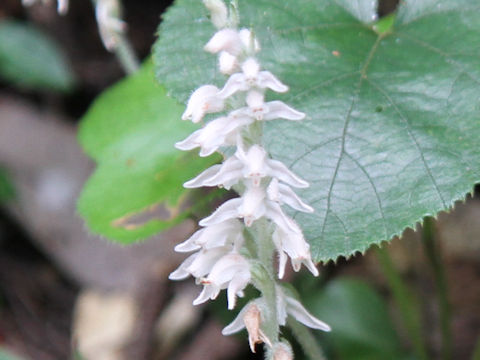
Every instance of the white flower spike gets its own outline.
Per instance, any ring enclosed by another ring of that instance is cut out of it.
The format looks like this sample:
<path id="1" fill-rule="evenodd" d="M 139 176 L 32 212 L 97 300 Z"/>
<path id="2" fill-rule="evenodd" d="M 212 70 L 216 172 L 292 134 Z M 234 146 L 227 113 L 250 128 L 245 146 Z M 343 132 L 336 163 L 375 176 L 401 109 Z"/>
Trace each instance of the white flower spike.
<path id="1" fill-rule="evenodd" d="M 252 282 L 263 293 L 265 288 L 271 294 L 271 278 L 266 279 L 259 268 L 271 268 L 274 252 L 278 253 L 279 260 L 278 277 L 282 280 L 289 257 L 294 271 L 299 271 L 303 264 L 315 277 L 319 274 L 311 256 L 310 247 L 297 223 L 282 211 L 282 205 L 287 205 L 295 210 L 307 213 L 314 212 L 313 208 L 301 200 L 291 188 L 307 188 L 309 184 L 295 174 L 279 161 L 271 158 L 265 148 L 261 146 L 261 132 L 259 122 L 281 119 L 295 121 L 304 120 L 305 114 L 280 101 L 265 101 L 266 90 L 281 93 L 288 91 L 288 87 L 269 71 L 263 70 L 255 54 L 261 49 L 258 41 L 249 29 L 236 30 L 235 26 L 238 15 L 233 7 L 230 15 L 222 0 L 204 0 L 204 4 L 210 10 L 212 23 L 219 29 L 205 45 L 204 50 L 218 55 L 219 72 L 230 76 L 221 90 L 213 85 L 203 85 L 192 93 L 182 119 L 198 123 L 209 113 L 227 112 L 208 123 L 175 145 L 180 150 L 191 150 L 200 147 L 199 156 L 207 156 L 225 147 L 227 155 L 223 163 L 212 166 L 184 184 L 188 188 L 215 186 L 235 189 L 241 196 L 222 203 L 212 214 L 198 222 L 203 227 L 174 249 L 179 252 L 193 252 L 169 277 L 177 281 L 192 276 L 204 287 L 193 303 L 197 305 L 216 298 L 223 289 L 227 289 L 228 309 L 234 309 L 237 297 L 241 297 L 246 286 Z M 269 348 L 274 360 L 293 360 L 292 348 L 285 342 L 271 341 L 266 335 L 266 329 L 285 325 L 289 315 L 305 325 L 315 329 L 329 331 L 330 327 L 312 315 L 294 298 L 286 295 L 276 281 L 274 288 L 274 297 L 261 297 L 251 302 L 241 311 L 236 319 L 221 332 L 226 336 L 246 328 L 251 350 L 255 352 L 255 345 L 262 342 Z M 272 334 L 271 339 L 278 339 L 278 334 Z"/>

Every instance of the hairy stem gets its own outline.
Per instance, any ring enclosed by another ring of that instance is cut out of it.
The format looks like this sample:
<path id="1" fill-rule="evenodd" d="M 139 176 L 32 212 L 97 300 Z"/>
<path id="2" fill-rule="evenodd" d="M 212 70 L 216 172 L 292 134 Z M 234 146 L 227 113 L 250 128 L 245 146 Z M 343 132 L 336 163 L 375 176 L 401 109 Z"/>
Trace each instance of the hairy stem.
<path id="1" fill-rule="evenodd" d="M 433 272 L 438 299 L 438 303 L 440 312 L 440 322 L 442 342 L 441 355 L 441 360 L 448 360 L 452 359 L 452 343 L 451 320 L 451 309 L 448 297 L 448 286 L 445 272 L 438 243 L 435 238 L 435 230 L 434 219 L 430 217 L 426 217 L 424 220 L 422 237 L 425 253 Z"/>
<path id="2" fill-rule="evenodd" d="M 316 340 L 309 329 L 300 323 L 290 317 L 289 317 L 287 321 L 287 325 L 291 330 L 296 339 L 301 346 L 306 356 L 311 360 L 327 360 Z"/>
<path id="3" fill-rule="evenodd" d="M 377 248 L 377 256 L 395 300 L 398 306 L 402 316 L 402 318 L 415 353 L 418 359 L 427 360 L 429 359 L 428 353 L 424 342 L 424 338 L 422 331 L 421 313 L 418 302 L 406 284 L 405 284 L 400 275 L 394 266 L 388 252 L 383 248 Z"/>

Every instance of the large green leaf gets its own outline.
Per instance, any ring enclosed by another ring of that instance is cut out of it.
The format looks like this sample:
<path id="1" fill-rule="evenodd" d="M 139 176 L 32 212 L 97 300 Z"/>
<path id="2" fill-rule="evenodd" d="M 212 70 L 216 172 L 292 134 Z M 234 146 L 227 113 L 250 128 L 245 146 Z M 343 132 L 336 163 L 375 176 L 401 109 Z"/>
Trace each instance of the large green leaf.
<path id="1" fill-rule="evenodd" d="M 92 231 L 123 243 L 127 243 L 147 237 L 177 223 L 187 215 L 185 203 L 187 199 L 187 190 L 182 187 L 183 182 L 191 178 L 213 161 L 210 159 L 200 160 L 192 154 L 178 151 L 174 147 L 175 142 L 181 140 L 196 128 L 193 124 L 180 121 L 182 109 L 175 101 L 167 97 L 163 88 L 155 82 L 151 63 L 138 73 L 122 81 L 101 95 L 95 102 L 82 120 L 79 133 L 79 139 L 85 150 L 97 162 L 98 167 L 85 186 L 78 203 L 78 209 Z"/>
<path id="2" fill-rule="evenodd" d="M 54 42 L 45 34 L 40 30 L 31 25 L 16 21 L 11 20 L 0 21 L 0 77 L 23 87 L 38 89 L 48 89 L 64 91 L 68 90 L 72 87 L 74 80 L 73 76 L 63 54 Z"/>
<path id="3" fill-rule="evenodd" d="M 451 207 L 455 200 L 463 199 L 480 177 L 480 148 L 477 143 L 480 132 L 480 33 L 479 2 L 475 0 L 403 0 L 395 23 L 390 30 L 373 26 L 368 21 L 375 18 L 376 3 L 371 0 L 341 1 L 283 0 L 244 0 L 239 2 L 242 26 L 252 26 L 262 45 L 259 57 L 265 69 L 270 70 L 292 88 L 282 99 L 308 115 L 302 123 L 279 120 L 266 123 L 264 143 L 274 158 L 279 159 L 310 182 L 311 187 L 299 193 L 316 209 L 314 214 L 295 214 L 312 246 L 312 254 L 316 260 L 323 261 L 364 251 L 372 244 L 390 239 L 423 218 Z M 156 71 L 169 91 L 181 101 L 185 101 L 192 90 L 205 83 L 223 84 L 225 80 L 215 69 L 215 57 L 202 51 L 203 46 L 214 32 L 200 1 L 192 0 L 178 0 L 164 17 L 155 51 Z"/>
<path id="4" fill-rule="evenodd" d="M 357 280 L 344 278 L 331 281 L 321 292 L 307 292 L 310 296 L 305 298 L 305 304 L 313 313 L 332 327 L 332 333 L 321 334 L 322 339 L 326 341 L 341 360 L 406 359 L 407 356 L 402 348 L 397 334 L 388 312 L 385 301 L 369 285 Z"/>

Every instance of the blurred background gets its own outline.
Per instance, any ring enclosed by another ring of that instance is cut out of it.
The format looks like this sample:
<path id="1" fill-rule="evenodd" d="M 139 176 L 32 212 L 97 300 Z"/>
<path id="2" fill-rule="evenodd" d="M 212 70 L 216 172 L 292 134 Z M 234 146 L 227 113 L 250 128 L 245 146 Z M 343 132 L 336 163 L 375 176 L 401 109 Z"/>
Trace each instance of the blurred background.
<path id="1" fill-rule="evenodd" d="M 224 297 L 209 305 L 194 307 L 190 304 L 200 290 L 192 281 L 172 283 L 166 277 L 185 257 L 172 251 L 174 246 L 195 230 L 195 221 L 188 221 L 141 244 L 122 247 L 90 234 L 75 210 L 75 203 L 82 186 L 95 167 L 76 142 L 76 129 L 79 121 L 99 93 L 125 76 L 115 56 L 104 48 L 100 39 L 91 2 L 73 0 L 65 17 L 56 13 L 55 3 L 24 8 L 19 0 L 2 0 L 0 4 L 0 360 L 28 359 L 35 360 L 158 360 L 167 359 L 186 360 L 263 359 L 260 347 L 257 354 L 249 353 L 245 333 L 227 338 L 220 333 L 223 326 L 233 319 L 234 314 L 226 310 Z M 421 352 L 410 335 L 411 328 L 417 326 L 422 334 L 429 359 L 442 359 L 440 302 L 434 268 L 428 262 L 421 228 L 406 230 L 401 240 L 395 239 L 381 252 L 374 248 L 366 254 L 324 266 L 319 280 L 302 273 L 294 279 L 308 309 L 333 327 L 333 333 L 315 335 L 329 359 L 416 359 Z M 444 260 L 453 340 L 453 359 L 480 359 L 480 198 L 475 195 L 448 213 L 441 214 L 432 227 L 436 243 L 436 252 Z M 148 57 L 162 13 L 171 1 L 145 0 L 123 0 L 128 35 L 140 60 Z M 409 312 L 399 299 L 397 282 L 401 281 L 419 311 L 418 318 L 404 318 Z M 384 15 L 395 9 L 396 1 L 382 1 L 380 14 Z"/>

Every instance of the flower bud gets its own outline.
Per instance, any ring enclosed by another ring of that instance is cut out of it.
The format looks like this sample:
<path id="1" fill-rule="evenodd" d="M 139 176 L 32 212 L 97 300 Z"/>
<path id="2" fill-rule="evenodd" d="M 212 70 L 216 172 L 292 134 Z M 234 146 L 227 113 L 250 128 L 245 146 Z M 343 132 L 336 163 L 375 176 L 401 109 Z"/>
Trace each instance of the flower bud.
<path id="1" fill-rule="evenodd" d="M 255 303 L 251 303 L 248 307 L 243 317 L 243 321 L 247 330 L 249 343 L 252 353 L 255 353 L 255 346 L 256 344 L 265 342 L 271 346 L 271 342 L 265 335 L 262 331 L 260 327 L 261 323 L 261 313 L 259 307 Z"/>
<path id="2" fill-rule="evenodd" d="M 214 26 L 218 29 L 224 28 L 227 24 L 228 18 L 228 11 L 223 1 L 221 0 L 202 0 L 205 6 L 210 12 L 210 19 Z"/>
<path id="3" fill-rule="evenodd" d="M 294 359 L 293 354 L 291 347 L 287 344 L 283 342 L 274 345 L 273 352 L 273 360 L 292 360 Z"/>

